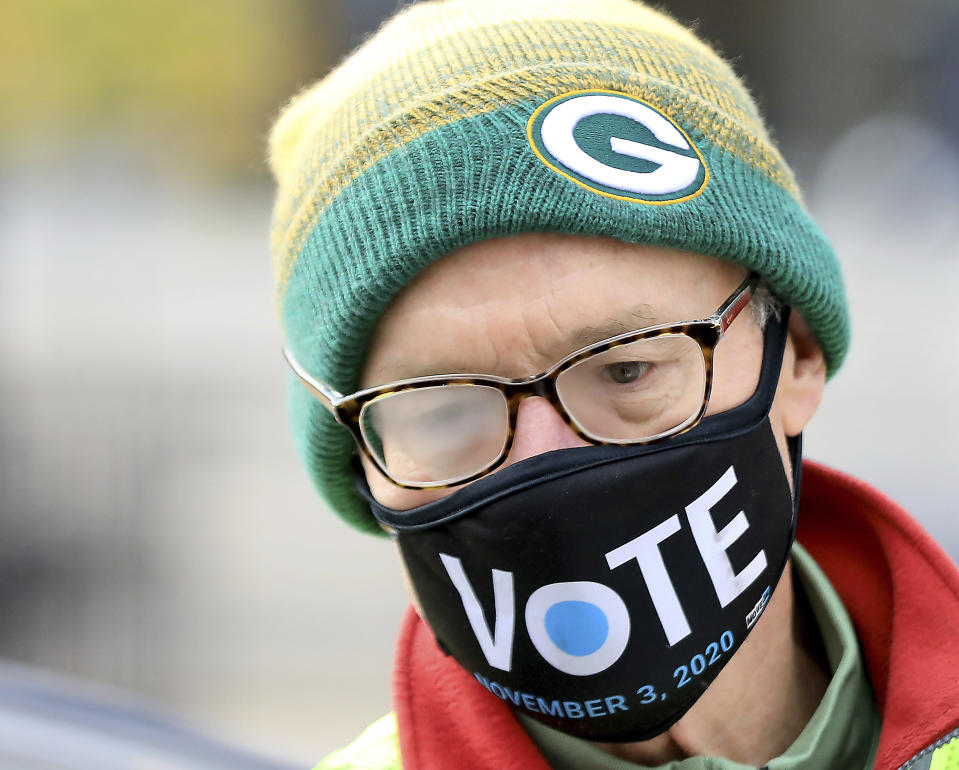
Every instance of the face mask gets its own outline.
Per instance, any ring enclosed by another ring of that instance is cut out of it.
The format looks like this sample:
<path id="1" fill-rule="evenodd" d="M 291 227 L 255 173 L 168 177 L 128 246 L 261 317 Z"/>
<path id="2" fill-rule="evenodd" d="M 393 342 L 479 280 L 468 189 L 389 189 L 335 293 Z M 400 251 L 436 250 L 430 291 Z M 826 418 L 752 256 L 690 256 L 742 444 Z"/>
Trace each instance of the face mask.
<path id="1" fill-rule="evenodd" d="M 404 512 L 376 504 L 361 475 L 357 481 L 378 520 L 394 531 L 427 621 L 441 647 L 473 675 L 480 685 L 515 709 L 566 733 L 597 741 L 639 741 L 661 734 L 691 707 L 737 651 L 763 611 L 785 567 L 795 530 L 795 505 L 768 416 L 778 380 L 787 327 L 785 320 L 767 326 L 763 368 L 757 392 L 742 407 L 707 418 L 691 431 L 666 442 L 644 446 L 595 446 L 544 453 L 484 478 L 443 499 Z M 792 445 L 795 490 L 798 500 L 799 440 Z"/>

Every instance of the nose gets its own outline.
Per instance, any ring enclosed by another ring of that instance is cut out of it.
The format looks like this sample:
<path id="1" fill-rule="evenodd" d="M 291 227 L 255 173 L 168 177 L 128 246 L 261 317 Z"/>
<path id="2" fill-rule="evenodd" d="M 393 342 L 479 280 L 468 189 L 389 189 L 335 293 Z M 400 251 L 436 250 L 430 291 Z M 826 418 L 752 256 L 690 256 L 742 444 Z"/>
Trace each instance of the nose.
<path id="1" fill-rule="evenodd" d="M 518 409 L 515 433 L 506 465 L 510 465 L 533 456 L 549 451 L 566 448 L 580 447 L 590 445 L 569 428 L 563 418 L 545 398 L 537 396 L 529 396 L 521 402 Z"/>

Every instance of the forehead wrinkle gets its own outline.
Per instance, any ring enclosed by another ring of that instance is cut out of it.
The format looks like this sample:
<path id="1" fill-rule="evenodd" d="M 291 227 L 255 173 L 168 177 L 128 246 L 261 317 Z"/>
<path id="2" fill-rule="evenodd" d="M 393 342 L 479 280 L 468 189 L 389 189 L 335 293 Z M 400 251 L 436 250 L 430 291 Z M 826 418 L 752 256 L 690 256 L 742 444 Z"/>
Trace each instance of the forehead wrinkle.
<path id="1" fill-rule="evenodd" d="M 503 346 L 496 343 L 498 338 L 493 330 L 503 317 L 500 299 L 492 298 L 465 308 L 455 305 L 446 306 L 441 301 L 432 308 L 439 315 L 430 341 L 440 341 L 452 328 L 456 334 L 462 330 L 455 324 L 449 326 L 441 321 L 444 313 L 451 312 L 461 317 L 464 312 L 475 313 L 474 320 L 468 326 L 475 332 L 478 328 L 486 332 L 479 334 L 472 334 L 468 344 L 429 346 L 427 360 L 411 358 L 388 349 L 382 354 L 377 366 L 375 378 L 364 377 L 362 387 L 370 387 L 415 377 L 438 375 L 473 374 L 503 374 L 502 367 L 509 367 L 509 361 L 504 359 Z"/>
<path id="2" fill-rule="evenodd" d="M 526 350 L 529 351 L 527 357 L 531 366 L 538 369 L 542 363 L 548 364 L 553 342 L 561 332 L 561 328 L 553 312 L 551 299 L 547 299 L 543 304 L 543 313 L 533 313 L 528 308 L 524 308 L 522 315 L 527 343 Z M 539 335 L 533 333 L 534 324 L 539 326 L 540 319 L 544 320 L 549 326 L 541 330 Z"/>

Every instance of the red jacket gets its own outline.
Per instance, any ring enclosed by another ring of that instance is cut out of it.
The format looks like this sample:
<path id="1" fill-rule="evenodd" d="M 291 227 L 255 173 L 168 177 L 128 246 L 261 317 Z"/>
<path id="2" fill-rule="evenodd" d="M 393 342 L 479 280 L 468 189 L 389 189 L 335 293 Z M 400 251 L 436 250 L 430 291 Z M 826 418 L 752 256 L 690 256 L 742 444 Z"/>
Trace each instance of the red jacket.
<path id="1" fill-rule="evenodd" d="M 875 769 L 896 770 L 959 726 L 959 570 L 935 542 L 894 502 L 862 482 L 808 461 L 804 465 L 798 537 L 830 579 L 854 622 L 883 722 Z M 404 620 L 396 652 L 393 688 L 403 766 L 409 770 L 508 770 L 548 770 L 547 764 L 508 707 L 477 684 L 471 675 L 439 650 L 428 627 L 409 609 Z"/>

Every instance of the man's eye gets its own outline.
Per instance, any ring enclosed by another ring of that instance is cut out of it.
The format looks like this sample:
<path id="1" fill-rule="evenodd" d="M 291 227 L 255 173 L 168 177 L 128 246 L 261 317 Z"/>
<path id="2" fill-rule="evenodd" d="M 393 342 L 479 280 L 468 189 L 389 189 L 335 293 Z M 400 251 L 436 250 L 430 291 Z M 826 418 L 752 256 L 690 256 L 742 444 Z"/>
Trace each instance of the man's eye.
<path id="1" fill-rule="evenodd" d="M 651 363 L 643 361 L 624 361 L 607 365 L 605 369 L 607 376 L 616 383 L 621 384 L 627 384 L 635 382 L 644 376 L 652 366 Z"/>

